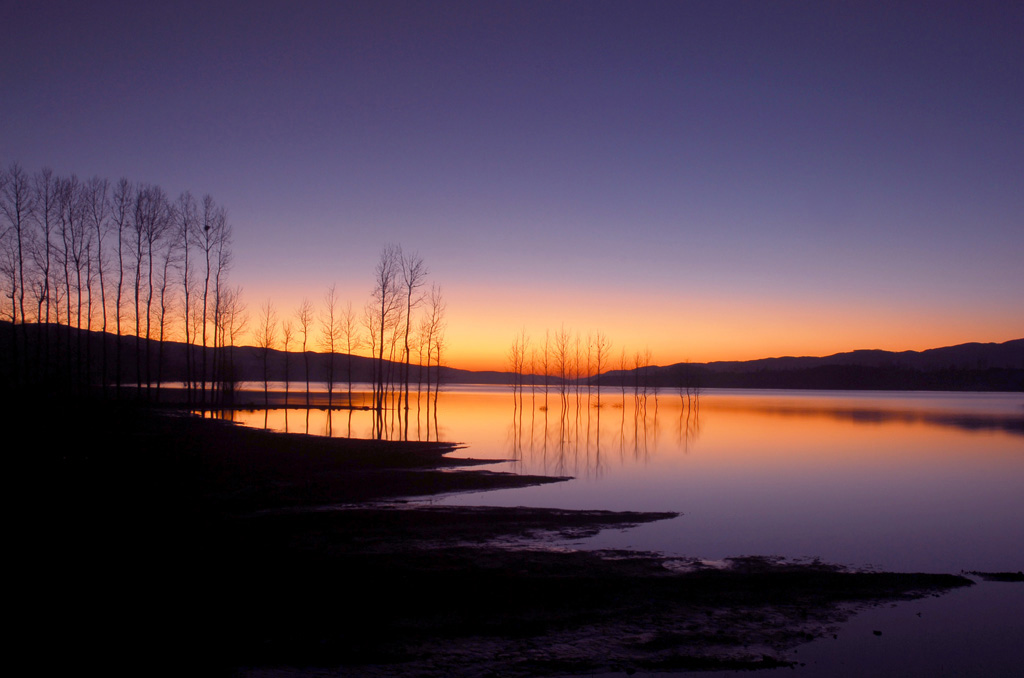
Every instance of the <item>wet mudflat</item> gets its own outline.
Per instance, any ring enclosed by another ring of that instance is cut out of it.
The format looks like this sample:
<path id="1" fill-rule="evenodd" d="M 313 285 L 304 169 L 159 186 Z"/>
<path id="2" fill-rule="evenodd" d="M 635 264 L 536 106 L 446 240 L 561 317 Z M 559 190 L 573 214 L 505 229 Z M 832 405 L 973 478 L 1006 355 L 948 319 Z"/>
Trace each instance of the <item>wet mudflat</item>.
<path id="1" fill-rule="evenodd" d="M 699 561 L 631 551 L 581 551 L 547 548 L 549 538 L 586 537 L 599 531 L 666 519 L 676 514 L 522 508 L 431 506 L 422 498 L 437 493 L 556 482 L 560 479 L 468 470 L 473 462 L 445 457 L 454 446 L 435 443 L 387 443 L 288 436 L 144 410 L 79 407 L 74 425 L 57 426 L 23 476 L 33 492 L 46 494 L 27 542 L 26 576 L 37 602 L 26 614 L 41 644 L 61 648 L 54 661 L 70 666 L 103 665 L 107 670 L 259 672 L 276 667 L 296 671 L 399 675 L 539 675 L 612 671 L 773 667 L 793 661 L 786 651 L 830 630 L 860 605 L 941 592 L 970 584 L 969 578 L 947 575 L 847 571 L 829 564 L 758 558 L 732 559 L 712 567 Z"/>

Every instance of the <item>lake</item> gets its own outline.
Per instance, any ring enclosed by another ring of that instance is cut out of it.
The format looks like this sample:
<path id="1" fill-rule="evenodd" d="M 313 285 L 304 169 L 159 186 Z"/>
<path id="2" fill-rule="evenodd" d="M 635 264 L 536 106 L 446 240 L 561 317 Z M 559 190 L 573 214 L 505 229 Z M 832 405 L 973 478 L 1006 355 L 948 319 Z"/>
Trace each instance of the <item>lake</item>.
<path id="1" fill-rule="evenodd" d="M 568 543 L 572 548 L 630 548 L 714 560 L 741 555 L 773 555 L 814 559 L 861 568 L 924 572 L 1020 571 L 1024 563 L 1024 394 L 990 393 L 752 391 L 708 390 L 689 403 L 674 392 L 637 396 L 614 389 L 597 394 L 561 394 L 525 391 L 520 404 L 506 388 L 453 386 L 441 392 L 435 410 L 413 398 L 408 438 L 465 442 L 457 456 L 494 459 L 493 470 L 574 477 L 568 482 L 521 489 L 445 496 L 428 501 L 457 504 L 680 512 L 680 517 Z M 799 675 L 862 675 L 905 664 L 902 675 L 1015 675 L 1024 659 L 1024 585 L 985 582 L 965 591 L 865 612 L 847 624 L 838 641 L 819 640 L 800 649 L 808 664 Z M 333 413 L 332 434 L 372 437 L 374 421 L 367 411 Z M 284 410 L 237 413 L 235 418 L 251 425 L 285 430 Z M 327 413 L 318 409 L 309 413 L 309 433 L 327 432 Z M 288 430 L 304 431 L 307 412 L 292 410 L 288 415 Z M 402 437 L 405 427 L 396 422 L 387 429 L 388 437 Z M 860 627 L 886 630 L 879 637 Z"/>
<path id="2" fill-rule="evenodd" d="M 596 396 L 570 394 L 564 411 L 558 392 L 532 394 L 527 389 L 520 409 L 507 388 L 454 386 L 441 392 L 436 410 L 427 411 L 426 397 L 411 400 L 409 438 L 457 441 L 467 445 L 455 455 L 496 460 L 492 470 L 574 477 L 570 482 L 532 488 L 450 496 L 434 501 L 463 504 L 680 512 L 681 517 L 620 532 L 604 532 L 585 546 L 646 549 L 712 559 L 748 554 L 819 557 L 832 563 L 906 571 L 1018 570 L 1024 562 L 1024 394 L 868 392 L 706 391 L 688 405 L 673 391 L 637 400 L 631 391 L 604 390 L 598 409 Z M 331 433 L 367 438 L 374 434 L 371 412 L 333 412 Z M 236 421 L 285 431 L 285 410 L 237 412 Z M 310 411 L 309 433 L 327 433 L 327 412 Z M 288 431 L 306 431 L 306 410 L 287 412 Z M 396 422 L 388 437 L 400 437 L 404 427 Z"/>

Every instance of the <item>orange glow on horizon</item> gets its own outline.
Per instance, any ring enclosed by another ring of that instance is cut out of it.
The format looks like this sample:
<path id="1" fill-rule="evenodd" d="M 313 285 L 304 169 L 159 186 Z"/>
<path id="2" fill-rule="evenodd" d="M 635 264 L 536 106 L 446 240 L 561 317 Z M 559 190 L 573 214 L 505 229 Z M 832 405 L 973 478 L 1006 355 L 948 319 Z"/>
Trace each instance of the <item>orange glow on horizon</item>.
<path id="1" fill-rule="evenodd" d="M 508 371 L 508 351 L 517 334 L 525 330 L 531 349 L 542 350 L 546 332 L 551 343 L 562 328 L 579 338 L 584 352 L 587 335 L 599 331 L 612 341 L 609 361 L 604 369 L 618 369 L 623 347 L 629 359 L 638 351 L 650 350 L 654 365 L 669 365 L 681 362 L 743 361 L 785 356 L 824 356 L 857 350 L 918 351 L 970 342 L 999 342 L 1024 337 L 1024 323 L 1001 313 L 979 309 L 973 317 L 951 318 L 941 309 L 888 307 L 870 303 L 825 305 L 783 300 L 740 299 L 711 295 L 695 298 L 667 295 L 643 295 L 625 288 L 610 291 L 571 289 L 559 294 L 543 288 L 494 289 L 464 284 L 443 287 L 447 309 L 443 362 L 446 366 L 475 371 Z M 307 347 L 318 352 L 320 298 L 279 288 L 271 294 L 280 319 L 293 321 L 293 352 L 301 348 L 293 312 L 306 296 L 313 302 L 317 319 Z M 353 284 L 337 290 L 343 307 L 350 299 L 361 319 L 366 286 Z M 251 345 L 258 305 L 250 299 L 249 334 L 238 343 Z M 355 354 L 369 355 L 365 346 Z"/>

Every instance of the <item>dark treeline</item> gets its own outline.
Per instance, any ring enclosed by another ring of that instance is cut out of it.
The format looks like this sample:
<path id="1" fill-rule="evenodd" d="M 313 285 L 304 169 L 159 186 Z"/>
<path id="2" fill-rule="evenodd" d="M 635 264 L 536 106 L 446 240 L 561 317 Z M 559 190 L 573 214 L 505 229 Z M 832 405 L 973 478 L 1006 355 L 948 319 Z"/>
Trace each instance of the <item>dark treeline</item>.
<path id="1" fill-rule="evenodd" d="M 305 406 L 307 395 L 304 364 L 308 363 L 311 386 L 308 395 L 321 394 L 312 407 L 324 407 L 327 394 L 325 389 L 332 357 L 327 353 L 293 351 L 287 354 L 282 350 L 270 349 L 267 362 L 269 369 L 265 374 L 263 349 L 252 346 L 232 346 L 230 389 L 244 382 L 262 385 L 266 377 L 274 389 L 274 403 L 284 403 L 282 388 L 291 388 L 288 404 L 292 407 Z M 163 373 L 165 384 L 184 385 L 188 373 L 186 354 L 201 360 L 202 347 L 186 349 L 186 345 L 179 341 L 165 340 L 161 348 L 158 341 L 142 339 L 140 352 L 143 360 L 147 352 L 163 351 Z M 90 333 L 72 328 L 72 347 L 80 341 L 97 353 L 105 340 L 112 351 L 117 340 L 121 342 L 124 359 L 124 390 L 134 392 L 135 384 L 130 382 L 134 379 L 136 343 L 135 336 L 106 336 L 95 330 Z M 364 356 L 339 354 L 334 356 L 334 362 L 351 362 L 351 369 L 346 365 L 334 396 L 334 407 L 347 407 L 347 396 L 337 390 L 347 386 L 345 378 L 351 373 L 352 383 L 361 388 L 371 387 L 378 370 L 375 359 Z M 429 379 L 433 395 L 437 381 L 443 384 L 456 381 L 460 371 L 447 366 L 437 367 L 432 364 L 428 375 L 426 366 L 414 364 L 409 367 L 412 386 L 422 394 Z M 0 320 L 0 347 L 6 348 L 12 346 L 13 332 L 23 333 L 23 329 L 7 320 Z M 25 330 L 30 346 L 47 332 L 57 332 L 59 327 L 29 324 Z M 237 404 L 249 407 L 262 401 L 262 394 L 242 401 L 236 395 Z M 172 402 L 165 387 L 160 395 L 164 401 Z M 405 368 L 402 362 L 390 367 L 397 372 Z M 317 383 L 324 385 L 324 390 L 317 391 Z"/>
<path id="2" fill-rule="evenodd" d="M 361 314 L 356 312 L 350 302 L 342 303 L 333 284 L 325 292 L 319 316 L 307 298 L 291 313 L 279 314 L 272 300 L 266 300 L 259 310 L 254 340 L 259 351 L 265 405 L 269 405 L 269 386 L 272 381 L 284 381 L 286 406 L 292 382 L 305 383 L 305 406 L 310 402 L 310 381 L 324 382 L 328 409 L 335 406 L 336 398 L 346 406 L 352 405 L 353 383 L 370 384 L 375 437 L 409 439 L 411 394 L 428 394 L 427 407 L 435 409 L 442 380 L 446 325 L 446 307 L 439 284 L 426 285 L 428 270 L 419 254 L 405 254 L 397 244 L 384 247 L 374 269 L 374 285 Z M 315 345 L 320 355 L 307 350 Z M 356 354 L 364 351 L 368 358 Z M 293 351 L 301 353 L 293 359 Z"/>
<path id="3" fill-rule="evenodd" d="M 229 381 L 230 347 L 241 326 L 240 294 L 228 285 L 232 232 L 225 210 L 208 195 L 196 200 L 188 191 L 174 198 L 157 185 L 96 177 L 84 180 L 43 169 L 32 175 L 16 163 L 0 171 L 0 287 L 3 293 L 0 314 L 15 326 L 7 338 L 1 377 L 14 387 L 41 387 L 53 392 L 96 393 L 120 398 L 123 386 L 134 385 L 134 396 L 158 401 L 164 376 L 166 340 L 179 336 L 186 347 L 186 384 L 190 400 L 202 406 L 223 400 Z M 135 349 L 129 352 L 124 337 L 131 337 Z"/>
<path id="4" fill-rule="evenodd" d="M 163 383 L 181 382 L 188 406 L 206 409 L 232 406 L 238 381 L 263 380 L 266 403 L 271 380 L 305 384 L 307 405 L 312 381 L 324 381 L 330 408 L 341 384 L 347 384 L 345 404 L 351 403 L 352 383 L 370 382 L 381 436 L 387 412 L 408 412 L 411 391 L 433 393 L 436 406 L 445 346 L 445 305 L 439 285 L 427 286 L 427 269 L 421 257 L 391 245 L 384 248 L 375 269 L 371 297 L 360 314 L 341 301 L 332 285 L 318 308 L 306 299 L 296 311 L 279 316 L 271 300 L 264 302 L 252 324 L 239 288 L 230 285 L 232 230 L 226 211 L 208 195 L 198 199 L 186 191 L 174 199 L 158 186 L 138 182 L 58 176 L 46 168 L 32 175 L 16 163 L 0 171 L 0 318 L 10 324 L 1 337 L 0 377 L 7 393 L 37 387 L 49 393 L 96 394 L 111 398 L 133 397 L 159 403 Z M 248 351 L 237 347 L 241 338 L 251 337 L 260 353 L 260 373 L 253 376 Z"/>

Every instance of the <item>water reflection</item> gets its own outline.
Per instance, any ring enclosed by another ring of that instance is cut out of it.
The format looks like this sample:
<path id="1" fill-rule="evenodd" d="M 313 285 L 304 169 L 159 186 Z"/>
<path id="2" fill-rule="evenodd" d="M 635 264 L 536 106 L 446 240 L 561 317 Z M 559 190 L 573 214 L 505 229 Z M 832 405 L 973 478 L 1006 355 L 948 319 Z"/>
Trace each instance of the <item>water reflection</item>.
<path id="1" fill-rule="evenodd" d="M 310 402 L 310 406 L 288 405 L 290 395 L 286 392 L 270 393 L 271 408 L 252 407 L 193 412 L 207 417 L 226 420 L 248 426 L 281 432 L 323 436 L 369 439 L 428 441 L 439 439 L 438 396 L 411 392 L 407 406 L 394 395 L 385 399 L 385 409 L 379 413 L 372 409 L 372 391 L 354 390 L 349 393 L 335 393 L 330 397 L 323 391 L 300 395 L 290 394 L 291 401 Z"/>
<path id="2" fill-rule="evenodd" d="M 664 395 L 653 391 L 647 394 L 621 394 L 579 393 L 557 398 L 531 396 L 512 400 L 511 422 L 506 429 L 506 449 L 514 471 L 600 479 L 610 461 L 620 463 L 645 463 L 662 442 L 668 428 L 675 447 L 687 453 L 700 434 L 700 402 L 697 397 L 681 398 L 670 405 Z"/>
<path id="3" fill-rule="evenodd" d="M 594 546 L 650 549 L 713 558 L 749 554 L 821 557 L 832 562 L 927 571 L 1018 570 L 1024 558 L 1024 493 L 1024 394 L 936 394 L 823 392 L 705 391 L 698 401 L 687 401 L 674 392 L 648 392 L 645 397 L 615 390 L 568 393 L 529 391 L 514 399 L 510 391 L 491 387 L 461 387 L 441 392 L 437 401 L 411 400 L 409 412 L 386 410 L 384 435 L 390 439 L 445 440 L 466 445 L 453 455 L 494 460 L 494 470 L 574 476 L 573 482 L 444 498 L 447 503 L 589 509 L 677 511 L 682 518 L 596 536 Z M 312 408 L 236 411 L 234 420 L 256 427 L 359 438 L 375 438 L 374 418 L 368 409 L 329 410 Z"/>
<path id="4" fill-rule="evenodd" d="M 955 427 L 970 431 L 1001 431 L 1024 436 L 1024 407 L 1018 394 L 988 393 L 961 394 L 911 393 L 876 393 L 854 394 L 847 392 L 818 392 L 752 391 L 748 393 L 718 393 L 708 406 L 717 411 L 754 411 L 773 416 L 802 418 L 821 417 L 864 424 L 881 424 L 890 422 L 913 423 Z"/>
<path id="5" fill-rule="evenodd" d="M 716 558 L 744 554 L 820 557 L 832 562 L 921 571 L 957 571 L 961 569 L 1018 570 L 1024 558 L 1024 493 L 1024 439 L 1021 435 L 1024 399 L 1021 394 L 814 393 L 709 391 L 692 410 L 664 393 L 636 405 L 631 396 L 603 399 L 601 408 L 573 407 L 563 414 L 556 400 L 546 413 L 526 400 L 514 415 L 509 396 L 503 396 L 505 424 L 499 441 L 492 431 L 468 429 L 466 456 L 481 456 L 491 452 L 513 456 L 516 471 L 562 473 L 577 477 L 572 483 L 447 498 L 447 503 L 592 509 L 678 511 L 682 517 L 618 533 L 601 533 L 587 544 L 603 548 L 635 548 Z"/>
<path id="6" fill-rule="evenodd" d="M 423 441 L 444 440 L 472 445 L 474 455 L 512 460 L 517 471 L 599 476 L 609 459 L 645 461 L 661 447 L 688 454 L 696 447 L 702 431 L 702 415 L 731 425 L 766 426 L 751 422 L 750 417 L 788 420 L 799 424 L 805 435 L 826 421 L 876 426 L 893 424 L 947 427 L 976 432 L 1001 432 L 1024 437 L 1024 398 L 1018 394 L 966 394 L 749 391 L 707 391 L 701 396 L 654 390 L 643 392 L 604 388 L 562 393 L 541 388 L 516 395 L 504 388 L 462 386 L 433 395 L 411 394 L 408 408 L 393 398 L 378 418 L 370 410 L 372 393 L 364 389 L 333 396 L 343 407 L 327 408 L 324 393 L 312 393 L 311 407 L 284 407 L 205 413 L 210 416 L 277 431 L 352 438 Z M 292 393 L 292 402 L 305 399 Z"/>

